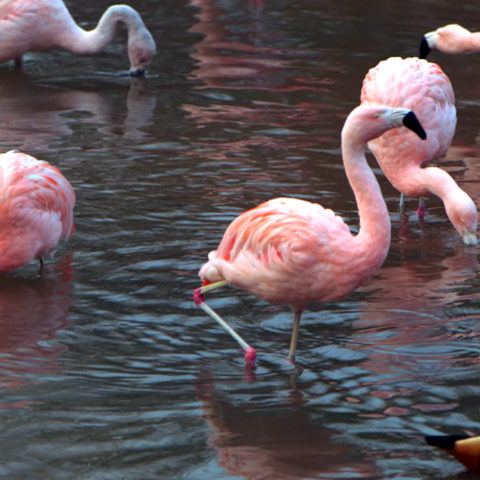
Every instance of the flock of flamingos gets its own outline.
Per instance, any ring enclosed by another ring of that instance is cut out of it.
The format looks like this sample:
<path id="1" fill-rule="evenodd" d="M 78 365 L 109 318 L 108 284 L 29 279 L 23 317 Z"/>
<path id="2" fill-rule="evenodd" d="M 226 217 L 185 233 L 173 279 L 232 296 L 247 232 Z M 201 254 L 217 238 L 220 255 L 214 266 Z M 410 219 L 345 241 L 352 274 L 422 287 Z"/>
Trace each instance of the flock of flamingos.
<path id="1" fill-rule="evenodd" d="M 295 313 L 288 360 L 294 363 L 301 312 L 313 301 L 331 301 L 343 298 L 367 280 L 381 267 L 389 251 L 391 225 L 388 211 L 377 181 L 365 158 L 365 152 L 368 147 L 392 185 L 403 195 L 420 198 L 418 216 L 424 215 L 423 197 L 432 194 L 442 198 L 447 216 L 465 245 L 477 246 L 477 210 L 474 203 L 445 170 L 428 165 L 442 157 L 451 143 L 457 125 L 454 94 L 450 81 L 439 66 L 425 59 L 431 49 L 454 54 L 480 50 L 480 33 L 472 33 L 458 25 L 449 25 L 425 34 L 420 47 L 420 58 L 392 58 L 382 61 L 368 72 L 363 82 L 360 105 L 348 115 L 341 133 L 341 146 L 345 172 L 356 199 L 360 220 L 359 234 L 354 235 L 340 217 L 318 204 L 292 198 L 275 198 L 241 214 L 228 227 L 217 249 L 211 252 L 199 273 L 204 285 L 194 291 L 194 302 L 225 328 L 243 348 L 247 368 L 255 368 L 256 350 L 246 342 L 205 302 L 204 293 L 228 284 L 237 286 L 267 301 L 289 305 Z M 59 241 L 72 235 L 75 193 L 67 179 L 54 166 L 17 151 L 0 154 L 0 272 L 12 271 L 36 259 L 40 262 L 40 274 L 44 256 L 55 249 Z M 0 62 L 13 61 L 20 69 L 25 52 L 61 47 L 79 54 L 91 54 L 101 50 L 112 41 L 118 21 L 127 26 L 130 75 L 143 75 L 156 50 L 155 42 L 138 13 L 128 5 L 113 5 L 106 10 L 95 29 L 87 31 L 78 26 L 61 0 L 3 0 L 0 4 Z M 480 437 L 450 436 L 430 436 L 426 442 L 449 451 L 472 471 L 480 473 Z"/>

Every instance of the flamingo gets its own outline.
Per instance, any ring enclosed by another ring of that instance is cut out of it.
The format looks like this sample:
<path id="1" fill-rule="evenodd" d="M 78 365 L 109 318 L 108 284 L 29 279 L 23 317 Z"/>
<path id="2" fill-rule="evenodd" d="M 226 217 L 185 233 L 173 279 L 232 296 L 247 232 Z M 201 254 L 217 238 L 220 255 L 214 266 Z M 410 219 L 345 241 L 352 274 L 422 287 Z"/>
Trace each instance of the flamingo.
<path id="1" fill-rule="evenodd" d="M 472 32 L 457 24 L 450 24 L 426 33 L 422 38 L 420 48 L 420 58 L 426 58 L 432 49 L 436 49 L 447 54 L 459 54 L 480 51 L 480 32 Z"/>
<path id="2" fill-rule="evenodd" d="M 470 436 L 461 434 L 463 435 L 430 435 L 425 437 L 426 442 L 430 445 L 438 447 L 446 451 L 452 455 L 470 471 L 477 474 L 480 474 L 480 436 Z"/>
<path id="3" fill-rule="evenodd" d="M 361 93 L 361 103 L 367 105 L 388 105 L 392 107 L 400 106 L 415 110 L 419 120 L 428 133 L 428 140 L 422 143 L 406 129 L 398 129 L 387 132 L 377 139 L 370 141 L 368 145 L 388 180 L 402 195 L 401 204 L 403 208 L 403 195 L 422 198 L 432 193 L 442 199 L 448 217 L 466 245 L 478 245 L 476 233 L 478 218 L 476 206 L 467 193 L 462 190 L 448 173 L 443 169 L 426 165 L 442 157 L 450 145 L 456 126 L 456 113 L 454 95 L 450 81 L 438 65 L 423 59 L 391 57 L 369 70 L 363 82 Z M 418 212 L 420 219 L 425 211 L 421 202 Z"/>
<path id="4" fill-rule="evenodd" d="M 146 67 L 151 61 L 156 49 L 155 43 L 152 36 L 146 27 L 137 11 L 127 5 L 114 5 L 109 7 L 102 16 L 95 29 L 87 31 L 77 25 L 62 0 L 2 0 L 0 4 L 0 62 L 14 60 L 17 65 L 21 65 L 22 55 L 29 51 L 50 49 L 60 47 L 78 54 L 92 54 L 103 50 L 113 39 L 117 22 L 124 22 L 128 30 L 128 53 L 130 61 L 130 76 L 141 76 L 145 71 Z"/>
<path id="5" fill-rule="evenodd" d="M 243 213 L 228 226 L 217 249 L 209 253 L 208 260 L 198 272 L 204 284 L 194 291 L 194 302 L 227 330 L 243 348 L 246 367 L 255 367 L 256 351 L 237 334 L 218 314 L 207 305 L 203 294 L 228 283 L 241 288 L 269 302 L 288 304 L 294 312 L 294 318 L 289 353 L 289 362 L 294 363 L 301 313 L 311 301 L 336 301 L 346 296 L 372 276 L 384 262 L 390 245 L 390 219 L 379 185 L 365 158 L 366 142 L 393 128 L 405 125 L 422 138 L 426 138 L 426 134 L 412 111 L 402 108 L 391 108 L 383 106 L 359 106 L 350 113 L 342 130 L 341 141 L 345 171 L 356 198 L 360 219 L 360 232 L 354 237 L 341 218 L 318 204 L 293 198 L 275 198 Z"/>
<path id="6" fill-rule="evenodd" d="M 54 250 L 61 239 L 69 237 L 73 231 L 73 209 L 75 202 L 75 194 L 71 185 L 58 169 L 45 161 L 38 160 L 26 154 L 13 150 L 0 155 L 0 272 L 12 271 L 38 258 L 40 264 L 40 274 L 43 267 L 43 256 Z"/>

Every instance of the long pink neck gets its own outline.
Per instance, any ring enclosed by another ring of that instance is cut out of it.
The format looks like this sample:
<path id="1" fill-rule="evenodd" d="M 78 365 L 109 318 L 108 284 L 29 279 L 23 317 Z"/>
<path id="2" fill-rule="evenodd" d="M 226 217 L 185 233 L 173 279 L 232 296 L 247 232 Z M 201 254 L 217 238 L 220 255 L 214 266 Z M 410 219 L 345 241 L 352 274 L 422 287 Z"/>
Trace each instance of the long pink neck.
<path id="1" fill-rule="evenodd" d="M 390 245 L 391 231 L 391 224 L 389 214 L 378 183 L 365 158 L 365 143 L 346 140 L 342 142 L 343 160 L 347 177 L 355 195 L 360 219 L 360 230 L 354 241 L 358 244 L 357 255 L 363 255 L 377 260 L 377 268 L 381 265 L 385 259 Z"/>
<path id="2" fill-rule="evenodd" d="M 146 28 L 138 12 L 126 5 L 114 5 L 107 9 L 100 19 L 95 29 L 87 31 L 78 26 L 69 14 L 68 28 L 60 34 L 58 41 L 60 46 L 75 53 L 82 54 L 90 54 L 97 53 L 105 48 L 112 40 L 114 36 L 117 22 L 123 22 L 127 27 L 129 36 L 135 32 Z"/>
<path id="3" fill-rule="evenodd" d="M 445 202 L 445 199 L 454 192 L 461 190 L 457 183 L 455 181 L 445 170 L 435 167 L 427 167 L 423 168 L 415 168 L 414 174 L 416 180 L 419 184 L 423 185 L 426 190 L 439 197 Z M 411 175 L 407 172 L 406 172 L 406 177 Z"/>

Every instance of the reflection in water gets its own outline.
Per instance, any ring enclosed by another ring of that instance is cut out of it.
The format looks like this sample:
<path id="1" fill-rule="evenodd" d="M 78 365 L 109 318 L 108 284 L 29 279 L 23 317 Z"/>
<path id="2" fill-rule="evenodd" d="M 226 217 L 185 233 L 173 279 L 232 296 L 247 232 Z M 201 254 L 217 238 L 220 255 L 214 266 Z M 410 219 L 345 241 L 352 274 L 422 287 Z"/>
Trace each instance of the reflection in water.
<path id="1" fill-rule="evenodd" d="M 193 79 L 200 80 L 204 87 L 225 86 L 242 89 L 252 87 L 263 88 L 273 89 L 277 80 L 280 76 L 278 70 L 286 66 L 280 50 L 256 45 L 252 43 L 261 43 L 262 31 L 261 15 L 254 15 L 250 16 L 249 43 L 238 41 L 231 41 L 229 38 L 231 34 L 221 16 L 227 13 L 218 7 L 215 0 L 190 0 L 191 5 L 200 8 L 197 16 L 198 22 L 190 28 L 190 32 L 199 33 L 203 38 L 195 45 L 195 52 L 191 55 L 197 62 L 197 66 L 191 75 Z"/>
<path id="2" fill-rule="evenodd" d="M 0 108 L 3 120 L 0 124 L 0 144 L 5 149 L 15 148 L 29 153 L 44 152 L 54 148 L 53 144 L 59 142 L 62 136 L 72 136 L 69 117 L 84 113 L 88 114 L 88 122 L 97 125 L 105 135 L 114 132 L 118 135 L 118 130 L 123 130 L 123 135 L 128 138 L 140 138 L 144 135 L 140 129 L 151 124 L 155 102 L 155 96 L 148 88 L 146 78 L 136 78 L 131 80 L 126 100 L 126 114 L 123 125 L 117 126 L 114 121 L 115 101 L 99 89 L 90 91 L 74 89 L 70 90 L 63 87 L 34 84 L 33 78 L 20 70 L 0 71 Z"/>
<path id="3" fill-rule="evenodd" d="M 477 276 L 478 260 L 474 249 L 461 249 L 453 255 L 444 253 L 445 258 L 432 265 L 429 255 L 424 261 L 403 259 L 399 265 L 383 268 L 370 284 L 373 297 L 382 296 L 381 304 L 373 298 L 359 304 L 360 316 L 354 323 L 350 340 L 352 347 L 365 353 L 365 357 L 358 365 L 369 372 L 370 380 L 363 385 L 369 385 L 370 395 L 385 399 L 404 396 L 401 408 L 394 401 L 386 403 L 383 413 L 391 415 L 410 415 L 418 407 L 407 401 L 404 397 L 416 396 L 415 380 L 427 383 L 446 370 L 452 374 L 461 372 L 465 368 L 478 368 L 478 362 L 462 351 L 462 340 L 466 334 L 470 336 L 470 340 L 478 344 L 480 340 L 477 332 L 473 331 L 467 334 L 463 328 L 458 330 L 457 323 L 471 315 L 469 309 L 464 307 L 464 303 L 480 297 L 469 289 L 470 282 Z M 424 404 L 423 409 L 439 410 L 451 408 L 453 404 L 442 399 L 430 398 L 431 405 Z M 408 382 L 403 382 L 403 377 L 408 378 Z M 455 316 L 451 315 L 450 311 L 455 312 Z"/>
<path id="4" fill-rule="evenodd" d="M 0 276 L 0 393 L 6 389 L 17 389 L 27 383 L 35 382 L 39 376 L 58 372 L 59 366 L 56 360 L 67 348 L 56 341 L 57 331 L 67 325 L 69 311 L 72 301 L 70 297 L 72 285 L 71 257 L 65 257 L 56 267 L 55 278 L 49 278 L 50 267 L 43 278 L 32 279 L 9 276 Z"/>
<path id="5" fill-rule="evenodd" d="M 324 99 L 330 96 L 335 84 L 327 63 L 321 76 L 307 65 L 298 61 L 318 54 L 305 48 L 276 48 L 269 46 L 281 42 L 282 33 L 275 30 L 275 23 L 263 16 L 262 9 L 241 3 L 246 18 L 243 31 L 232 32 L 229 28 L 230 12 L 220 8 L 214 0 L 191 0 L 191 4 L 198 8 L 197 21 L 189 31 L 202 34 L 191 56 L 197 63 L 190 76 L 199 82 L 195 87 L 197 91 L 196 102 L 184 103 L 181 108 L 196 125 L 194 144 L 187 154 L 201 160 L 207 168 L 216 164 L 216 178 L 208 193 L 210 199 L 240 194 L 250 187 L 256 196 L 259 192 L 258 185 L 274 186 L 283 183 L 298 196 L 299 182 L 286 178 L 283 172 L 292 170 L 292 157 L 300 163 L 308 157 L 305 151 L 320 147 L 337 149 L 339 145 L 339 130 L 333 135 L 324 128 L 332 123 L 332 110 L 341 118 L 340 107 L 325 104 Z M 238 175 L 239 167 L 242 171 L 242 181 L 240 185 L 230 180 Z M 214 136 L 210 132 L 228 130 L 228 135 Z M 299 92 L 309 92 L 299 102 L 297 97 Z"/>
<path id="6" fill-rule="evenodd" d="M 236 405 L 226 397 L 216 392 L 212 382 L 203 380 L 197 387 L 197 395 L 202 403 L 203 418 L 208 424 L 210 431 L 208 445 L 217 451 L 219 465 L 230 475 L 248 480 L 321 479 L 334 477 L 343 478 L 357 478 L 369 476 L 376 472 L 375 464 L 362 461 L 349 446 L 336 440 L 334 431 L 323 426 L 321 421 L 313 421 L 310 414 L 302 408 L 302 399 L 300 394 L 292 391 L 288 404 L 281 408 L 265 408 Z"/>

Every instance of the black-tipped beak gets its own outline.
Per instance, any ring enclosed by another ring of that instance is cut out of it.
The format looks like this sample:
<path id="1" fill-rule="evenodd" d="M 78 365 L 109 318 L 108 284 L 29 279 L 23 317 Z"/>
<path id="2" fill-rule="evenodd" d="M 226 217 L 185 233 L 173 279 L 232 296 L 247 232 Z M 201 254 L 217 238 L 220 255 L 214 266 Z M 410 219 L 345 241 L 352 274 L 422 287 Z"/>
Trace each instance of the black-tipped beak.
<path id="1" fill-rule="evenodd" d="M 423 36 L 420 44 L 419 57 L 419 58 L 424 59 L 426 59 L 428 55 L 431 51 L 431 49 L 425 36 Z"/>
<path id="2" fill-rule="evenodd" d="M 145 72 L 145 69 L 138 68 L 134 68 L 129 71 L 129 75 L 133 77 L 139 77 L 144 76 Z"/>
<path id="3" fill-rule="evenodd" d="M 469 437 L 466 435 L 430 435 L 425 437 L 426 443 L 432 446 L 438 447 L 442 449 L 449 450 L 453 449 L 455 447 L 455 443 L 460 440 L 466 439 Z"/>
<path id="4" fill-rule="evenodd" d="M 406 127 L 415 133 L 424 141 L 427 137 L 426 133 L 417 118 L 413 111 L 408 112 L 403 119 L 403 123 L 405 127 Z"/>

